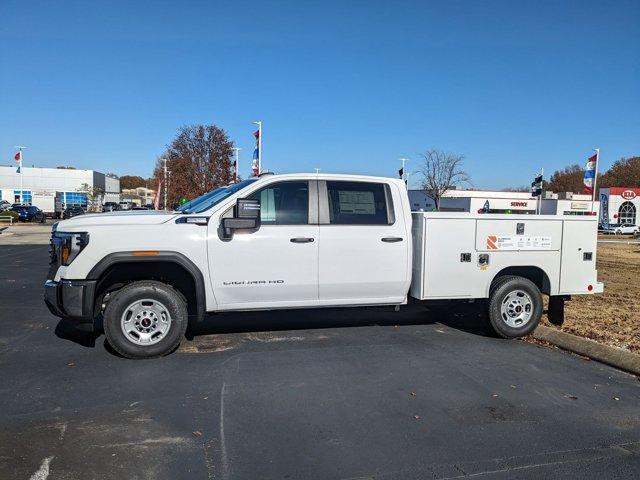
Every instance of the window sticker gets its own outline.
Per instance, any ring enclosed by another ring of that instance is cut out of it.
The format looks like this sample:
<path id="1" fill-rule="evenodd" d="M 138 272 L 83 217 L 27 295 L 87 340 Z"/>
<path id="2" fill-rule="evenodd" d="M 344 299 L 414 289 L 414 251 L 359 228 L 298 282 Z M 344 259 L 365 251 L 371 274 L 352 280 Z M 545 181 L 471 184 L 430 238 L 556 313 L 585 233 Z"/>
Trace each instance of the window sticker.
<path id="1" fill-rule="evenodd" d="M 371 191 L 348 191 L 338 190 L 340 213 L 361 215 L 376 215 L 374 193 Z"/>

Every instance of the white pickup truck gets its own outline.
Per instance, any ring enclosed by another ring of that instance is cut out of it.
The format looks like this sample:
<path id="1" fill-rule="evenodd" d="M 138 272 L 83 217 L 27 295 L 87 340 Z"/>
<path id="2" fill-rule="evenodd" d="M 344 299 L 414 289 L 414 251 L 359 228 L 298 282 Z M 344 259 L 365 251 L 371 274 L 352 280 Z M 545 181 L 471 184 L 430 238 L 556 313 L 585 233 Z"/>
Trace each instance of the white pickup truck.
<path id="1" fill-rule="evenodd" d="M 174 350 L 183 339 L 189 320 L 201 321 L 207 312 L 343 306 L 401 305 L 411 301 L 487 299 L 488 317 L 497 334 L 507 338 L 525 335 L 537 326 L 543 310 L 542 293 L 550 296 L 549 313 L 554 322 L 562 321 L 564 300 L 575 294 L 592 294 L 604 290 L 595 271 L 597 216 L 501 215 L 473 213 L 411 212 L 403 181 L 379 177 L 319 174 L 262 175 L 207 193 L 176 212 L 134 211 L 84 215 L 57 223 L 52 229 L 50 267 L 45 287 L 45 302 L 54 315 L 88 322 L 102 314 L 105 336 L 116 351 L 129 358 L 158 357 Z"/>

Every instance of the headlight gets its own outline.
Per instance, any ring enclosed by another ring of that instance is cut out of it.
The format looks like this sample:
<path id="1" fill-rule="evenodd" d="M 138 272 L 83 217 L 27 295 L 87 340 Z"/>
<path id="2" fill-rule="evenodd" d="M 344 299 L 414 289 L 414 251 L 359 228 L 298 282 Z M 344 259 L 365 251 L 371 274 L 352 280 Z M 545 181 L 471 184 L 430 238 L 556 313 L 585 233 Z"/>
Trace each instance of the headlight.
<path id="1" fill-rule="evenodd" d="M 89 242 L 89 234 L 85 232 L 59 232 L 55 231 L 53 237 L 54 244 L 59 248 L 57 248 L 60 264 L 66 266 L 70 265 L 71 263 L 87 245 Z"/>

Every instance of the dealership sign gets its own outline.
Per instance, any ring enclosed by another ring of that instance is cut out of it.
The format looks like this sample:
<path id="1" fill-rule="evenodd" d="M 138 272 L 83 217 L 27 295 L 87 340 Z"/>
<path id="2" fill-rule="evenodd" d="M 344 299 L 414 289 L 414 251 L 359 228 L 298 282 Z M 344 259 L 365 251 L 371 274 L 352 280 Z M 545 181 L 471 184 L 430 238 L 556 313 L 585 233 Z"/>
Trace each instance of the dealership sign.
<path id="1" fill-rule="evenodd" d="M 621 195 L 622 197 L 627 200 L 631 200 L 635 198 L 636 197 L 636 193 L 632 190 L 626 190 L 621 193 Z"/>

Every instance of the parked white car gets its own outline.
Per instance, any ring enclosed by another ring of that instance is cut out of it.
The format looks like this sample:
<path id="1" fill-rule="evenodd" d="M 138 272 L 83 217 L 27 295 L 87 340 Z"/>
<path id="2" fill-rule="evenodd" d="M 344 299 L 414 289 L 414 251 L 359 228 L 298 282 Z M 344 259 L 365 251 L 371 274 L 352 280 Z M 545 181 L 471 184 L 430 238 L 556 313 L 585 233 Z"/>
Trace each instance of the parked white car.
<path id="1" fill-rule="evenodd" d="M 597 216 L 483 214 L 458 212 L 411 212 L 406 186 L 402 180 L 367 176 L 318 174 L 264 175 L 225 187 L 196 199 L 179 212 L 153 211 L 120 211 L 107 215 L 82 215 L 57 223 L 52 230 L 50 268 L 45 287 L 45 300 L 53 315 L 90 322 L 102 313 L 105 336 L 116 351 L 130 359 L 161 356 L 177 348 L 190 320 L 201 321 L 206 312 L 385 305 L 399 306 L 411 301 L 428 301 L 486 299 L 488 317 L 495 332 L 506 339 L 526 335 L 536 328 L 543 311 L 542 293 L 549 296 L 549 320 L 561 322 L 564 303 L 571 295 L 602 293 L 596 270 Z"/>
<path id="2" fill-rule="evenodd" d="M 640 232 L 640 226 L 636 225 L 628 224 L 611 224 L 608 229 L 605 230 L 605 233 L 613 234 L 617 235 L 626 234 L 634 234 Z"/>

